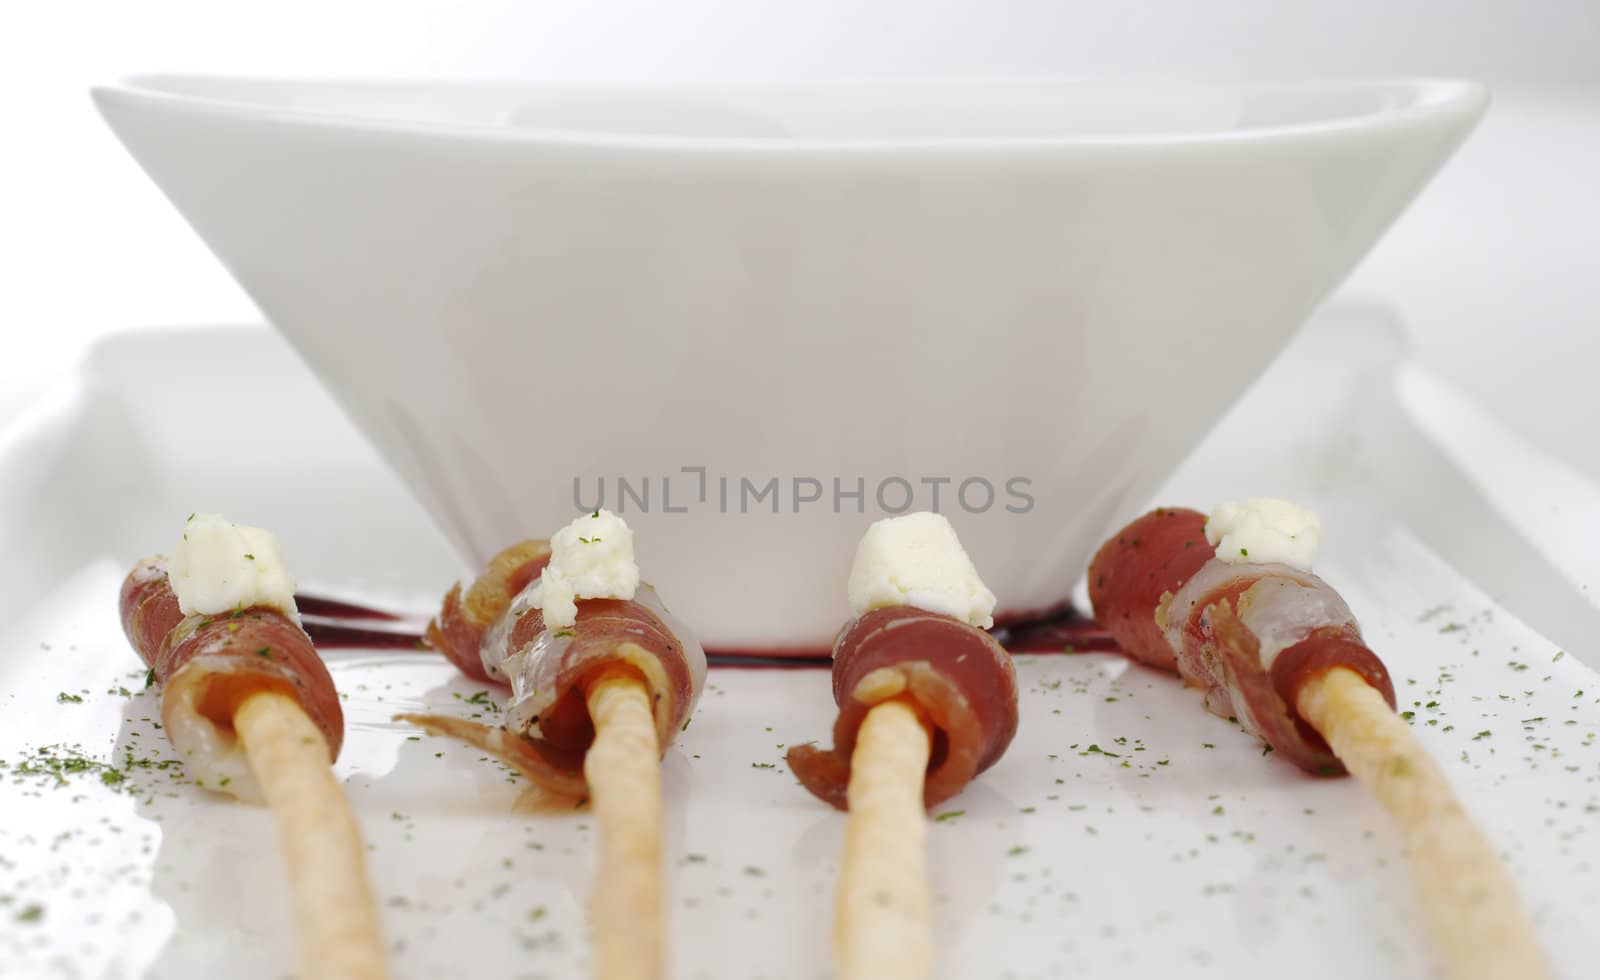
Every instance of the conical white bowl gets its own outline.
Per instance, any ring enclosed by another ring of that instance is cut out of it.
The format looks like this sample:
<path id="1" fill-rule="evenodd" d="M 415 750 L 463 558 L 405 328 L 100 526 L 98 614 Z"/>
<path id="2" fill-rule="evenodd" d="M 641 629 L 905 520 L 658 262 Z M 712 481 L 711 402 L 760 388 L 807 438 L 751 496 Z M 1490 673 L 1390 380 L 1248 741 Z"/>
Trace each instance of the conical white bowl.
<path id="1" fill-rule="evenodd" d="M 631 521 L 645 574 L 711 647 L 822 646 L 847 616 L 842 587 L 855 541 L 869 520 L 910 507 L 949 513 L 1004 611 L 1042 610 L 1067 596 L 1101 534 L 1137 508 L 1432 176 L 1482 114 L 1487 94 L 1472 82 L 1400 81 L 1248 86 L 900 85 L 763 89 L 674 89 L 350 84 L 199 78 L 139 78 L 94 91 L 110 126 L 473 562 L 603 503 Z"/>

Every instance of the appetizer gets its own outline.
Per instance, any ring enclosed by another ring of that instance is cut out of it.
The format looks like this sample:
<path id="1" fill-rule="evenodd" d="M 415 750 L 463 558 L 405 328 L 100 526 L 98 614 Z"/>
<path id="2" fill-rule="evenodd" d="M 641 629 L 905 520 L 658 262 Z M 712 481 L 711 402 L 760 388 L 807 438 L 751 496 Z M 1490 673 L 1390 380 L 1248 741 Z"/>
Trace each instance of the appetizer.
<path id="1" fill-rule="evenodd" d="M 839 712 L 833 730 L 833 749 L 798 744 L 787 752 L 787 762 L 802 784 L 822 801 L 850 812 L 835 908 L 835 947 L 841 976 L 850 980 L 926 977 L 931 967 L 931 931 L 925 848 L 926 808 L 954 795 L 1001 757 L 1017 730 L 1017 686 L 1010 655 L 985 631 L 993 624 L 994 596 L 983 584 L 948 520 L 940 514 L 922 512 L 874 522 L 859 544 L 847 586 L 854 617 L 839 632 L 833 648 L 832 687 Z"/>
<path id="2" fill-rule="evenodd" d="M 706 661 L 702 647 L 668 612 L 651 586 L 641 582 L 629 526 L 610 511 L 598 510 L 574 520 L 547 541 L 525 541 L 500 552 L 470 588 L 453 587 L 427 632 L 427 641 L 470 677 L 508 685 L 512 691 L 503 727 L 491 727 L 444 715 L 400 715 L 435 734 L 450 735 L 480 747 L 511 765 L 548 793 L 591 801 L 600 829 L 600 860 L 590 912 L 595 934 L 595 976 L 605 978 L 659 977 L 664 969 L 660 759 L 676 733 L 685 725 L 704 685 Z"/>
<path id="3" fill-rule="evenodd" d="M 1398 824 L 1422 906 L 1449 973 L 1453 978 L 1533 978 L 1546 976 L 1531 926 L 1492 847 L 1473 824 L 1405 721 L 1396 715 L 1393 685 L 1384 664 L 1364 642 L 1352 612 L 1341 596 L 1309 570 L 1321 536 L 1317 515 L 1284 501 L 1265 499 L 1219 506 L 1210 517 L 1192 510 L 1162 508 L 1140 517 L 1106 542 L 1089 565 L 1089 592 L 1097 617 L 1128 654 L 1149 665 L 1174 672 L 1203 692 L 1206 707 L 1260 737 L 1280 757 L 1318 775 L 1354 774 Z"/>
<path id="4" fill-rule="evenodd" d="M 171 559 L 153 558 L 138 562 L 122 584 L 119 606 L 124 632 L 161 688 L 162 727 L 196 785 L 249 802 L 266 802 L 277 819 L 294 901 L 303 975 L 322 978 L 373 978 L 385 975 L 378 915 L 366 875 L 360 830 L 331 768 L 344 738 L 339 697 L 327 669 L 300 626 L 290 578 L 274 535 L 261 529 L 234 524 L 215 514 L 191 515 Z"/>

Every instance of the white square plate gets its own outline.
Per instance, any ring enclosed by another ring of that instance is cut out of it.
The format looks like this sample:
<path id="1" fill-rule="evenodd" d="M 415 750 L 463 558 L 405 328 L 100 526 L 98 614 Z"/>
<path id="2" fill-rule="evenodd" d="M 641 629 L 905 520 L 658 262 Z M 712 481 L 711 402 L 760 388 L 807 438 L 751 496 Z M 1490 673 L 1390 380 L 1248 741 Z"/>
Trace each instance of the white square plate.
<path id="1" fill-rule="evenodd" d="M 121 575 L 138 556 L 167 547 L 190 510 L 214 510 L 277 530 L 304 587 L 424 614 L 464 568 L 280 341 L 263 329 L 128 332 L 105 343 L 46 401 L 0 436 L 0 737 L 0 973 L 21 976 L 280 977 L 294 969 L 291 925 L 270 815 L 188 785 L 155 724 L 158 703 L 118 628 L 114 602 Z M 1550 461 L 1518 455 L 1518 474 L 1549 467 L 1541 481 L 1486 484 L 1461 443 L 1455 397 L 1406 364 L 1391 329 L 1368 311 L 1336 310 L 1307 332 L 1168 486 L 1163 501 L 1207 507 L 1219 497 L 1290 494 L 1323 511 L 1327 542 L 1318 569 L 1344 593 L 1395 676 L 1402 709 L 1509 863 L 1558 972 L 1575 978 L 1591 971 L 1600 888 L 1600 679 L 1591 667 L 1600 617 L 1585 593 L 1583 555 L 1538 539 L 1540 520 L 1593 540 L 1596 496 Z M 1202 707 L 1175 679 L 1105 655 L 1019 657 L 1022 730 L 1004 760 L 938 813 L 930 834 L 941 977 L 1418 977 L 1432 969 L 1396 837 L 1354 781 L 1308 778 Z M 348 739 L 337 769 L 362 820 L 397 976 L 580 976 L 586 966 L 583 907 L 593 866 L 591 817 L 519 812 L 519 781 L 472 750 L 392 723 L 398 710 L 493 711 L 464 701 L 480 689 L 425 652 L 333 651 L 330 666 L 346 701 Z M 833 713 L 824 672 L 721 670 L 664 762 L 672 975 L 682 978 L 815 978 L 829 975 L 830 903 L 844 820 L 799 789 L 782 762 L 784 744 L 828 737 Z M 1491 426 L 1467 425 L 1486 453 L 1525 453 Z M 1518 618 L 1569 640 L 1567 652 Z"/>

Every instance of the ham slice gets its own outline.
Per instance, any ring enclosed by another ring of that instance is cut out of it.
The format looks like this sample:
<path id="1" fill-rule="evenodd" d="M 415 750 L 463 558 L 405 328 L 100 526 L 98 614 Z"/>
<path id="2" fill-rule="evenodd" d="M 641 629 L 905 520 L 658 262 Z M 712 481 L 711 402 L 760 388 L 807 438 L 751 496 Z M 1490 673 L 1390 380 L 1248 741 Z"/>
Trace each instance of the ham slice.
<path id="1" fill-rule="evenodd" d="M 464 593 L 458 584 L 446 597 L 439 617 L 429 626 L 427 640 L 469 676 L 510 686 L 511 697 L 502 726 L 488 726 L 445 715 L 403 715 L 403 719 L 477 745 L 511 765 L 548 792 L 577 798 L 587 791 L 581 765 L 595 734 L 586 706 L 585 683 L 604 669 L 620 665 L 638 675 L 650 693 L 658 743 L 663 752 L 686 722 L 704 686 L 706 657 L 699 643 L 667 610 L 651 586 L 641 584 L 633 599 L 585 599 L 578 602 L 575 625 L 551 631 L 530 600 L 551 552 L 544 541 L 526 541 L 502 551 Z"/>
<path id="2" fill-rule="evenodd" d="M 930 807 L 959 793 L 978 774 L 995 764 L 1012 741 L 1018 725 L 1017 685 L 1011 657 L 987 632 L 950 617 L 906 605 L 872 610 L 845 625 L 834 644 L 833 691 L 839 711 L 833 730 L 833 747 L 825 750 L 813 744 L 793 746 L 786 755 L 789 766 L 803 785 L 826 803 L 845 810 L 851 758 L 860 726 L 873 705 L 894 698 L 907 698 L 919 708 L 933 730 L 932 751 L 924 785 L 924 801 Z"/>
<path id="3" fill-rule="evenodd" d="M 457 583 L 444 598 L 439 616 L 430 622 L 425 635 L 426 643 L 445 656 L 462 672 L 479 681 L 505 683 L 497 661 L 487 663 L 481 652 L 486 634 L 503 618 L 513 599 L 537 578 L 549 561 L 551 552 L 547 542 L 540 540 L 527 540 L 514 545 L 495 555 L 484 572 L 464 591 Z"/>
<path id="4" fill-rule="evenodd" d="M 1174 671 L 1203 692 L 1209 711 L 1236 720 L 1286 759 L 1310 773 L 1343 774 L 1343 766 L 1294 708 L 1301 686 L 1337 666 L 1360 674 L 1394 706 L 1393 684 L 1382 662 L 1363 642 L 1357 622 L 1344 600 L 1319 577 L 1284 564 L 1219 561 L 1204 535 L 1206 516 L 1194 510 L 1160 508 L 1134 521 L 1102 546 L 1089 567 L 1090 596 L 1098 617 L 1127 653 L 1146 664 Z"/>
<path id="5" fill-rule="evenodd" d="M 125 634 L 162 688 L 161 712 L 164 729 L 196 784 L 260 803 L 260 791 L 231 722 L 236 709 L 250 694 L 275 690 L 294 699 L 327 740 L 330 756 L 337 759 L 343 740 L 343 715 L 332 677 L 303 630 L 275 607 L 255 606 L 221 614 L 183 616 L 168 577 L 165 558 L 141 560 L 124 580 L 119 599 L 119 609 Z"/>

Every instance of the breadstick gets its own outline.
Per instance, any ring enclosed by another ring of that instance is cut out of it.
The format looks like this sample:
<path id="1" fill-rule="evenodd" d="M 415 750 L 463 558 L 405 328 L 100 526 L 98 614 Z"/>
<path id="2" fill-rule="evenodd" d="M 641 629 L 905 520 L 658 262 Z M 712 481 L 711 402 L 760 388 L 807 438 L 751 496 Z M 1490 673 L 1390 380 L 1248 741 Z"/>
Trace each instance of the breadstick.
<path id="1" fill-rule="evenodd" d="M 233 722 L 265 798 L 277 821 L 295 908 L 303 976 L 331 980 L 361 980 L 384 977 L 384 951 L 375 903 L 367 881 L 360 829 L 339 784 L 333 777 L 329 750 L 323 735 L 292 698 L 269 691 L 248 695 L 235 712 Z"/>
<path id="2" fill-rule="evenodd" d="M 894 699 L 874 705 L 863 720 L 851 759 L 846 838 L 835 909 L 835 946 L 842 980 L 912 980 L 928 976 L 932 955 L 929 891 L 925 841 L 927 826 L 923 787 L 931 749 L 930 733 L 918 710 L 906 700 Z"/>
<path id="3" fill-rule="evenodd" d="M 595 728 L 595 739 L 584 759 L 584 771 L 599 830 L 599 859 L 590 912 L 594 937 L 595 977 L 599 980 L 655 980 L 663 975 L 663 910 L 660 752 L 647 687 L 634 670 L 607 666 L 585 685 L 587 707 Z"/>
<path id="4" fill-rule="evenodd" d="M 1408 726 L 1369 683 L 1351 670 L 1336 668 L 1303 685 L 1297 700 L 1298 711 L 1327 741 L 1339 759 L 1393 817 L 1408 856 L 1413 883 L 1435 942 L 1452 980 L 1534 980 L 1548 976 L 1529 921 L 1522 909 L 1514 888 L 1494 850 L 1458 802 L 1445 779 Z"/>

